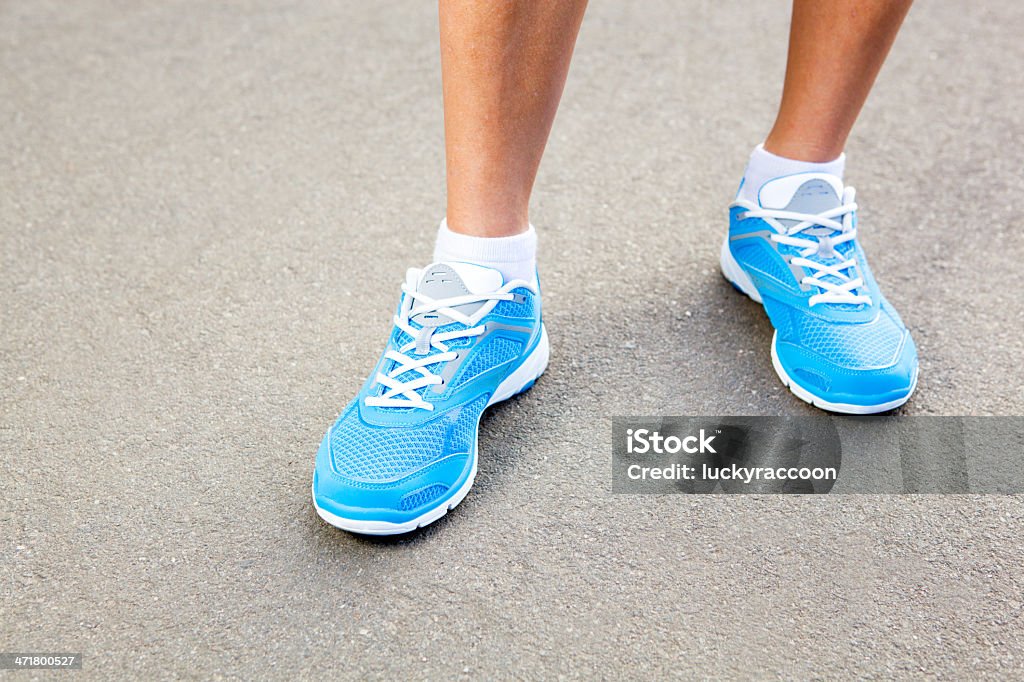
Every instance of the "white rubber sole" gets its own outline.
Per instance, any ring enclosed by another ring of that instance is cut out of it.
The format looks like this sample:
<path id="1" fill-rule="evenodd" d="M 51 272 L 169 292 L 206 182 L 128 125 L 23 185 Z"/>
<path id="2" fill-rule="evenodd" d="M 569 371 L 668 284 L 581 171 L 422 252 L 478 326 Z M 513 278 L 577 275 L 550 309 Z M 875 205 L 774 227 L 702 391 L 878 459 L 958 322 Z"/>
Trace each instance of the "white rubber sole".
<path id="1" fill-rule="evenodd" d="M 829 402 L 815 395 L 795 382 L 782 367 L 776 350 L 777 332 L 774 332 L 771 346 L 771 355 L 773 367 L 783 384 L 798 398 L 820 409 L 841 414 L 862 415 L 876 414 L 894 409 L 904 404 L 909 400 L 916 388 L 919 371 L 915 370 L 911 387 L 906 395 L 898 399 L 873 405 L 864 405 Z M 729 246 L 728 235 L 723 242 L 720 259 L 723 276 L 741 292 L 756 302 L 763 304 L 763 301 L 753 282 L 732 255 Z"/>
<path id="2" fill-rule="evenodd" d="M 452 497 L 440 505 L 407 522 L 400 523 L 344 518 L 323 509 L 316 503 L 315 490 L 313 496 L 313 504 L 319 516 L 330 525 L 350 532 L 367 535 L 393 535 L 407 533 L 435 522 L 457 506 L 468 494 L 474 482 L 477 471 L 479 423 L 478 419 L 472 467 L 468 477 Z M 499 402 L 506 400 L 528 389 L 543 373 L 548 365 L 550 350 L 546 329 L 542 323 L 541 336 L 536 347 L 517 369 L 499 384 L 484 410 Z"/>

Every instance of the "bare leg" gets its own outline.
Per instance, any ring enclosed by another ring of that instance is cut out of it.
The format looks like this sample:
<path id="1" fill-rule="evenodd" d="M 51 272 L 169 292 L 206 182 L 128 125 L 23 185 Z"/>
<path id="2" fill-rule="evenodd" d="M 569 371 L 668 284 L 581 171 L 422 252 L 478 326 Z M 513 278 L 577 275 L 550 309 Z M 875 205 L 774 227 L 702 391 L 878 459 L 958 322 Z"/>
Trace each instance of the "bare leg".
<path id="1" fill-rule="evenodd" d="M 837 158 L 843 151 L 847 138 L 913 0 L 794 0 L 785 84 L 778 117 L 765 143 L 766 150 L 780 156 L 810 162 L 822 162 Z"/>
<path id="2" fill-rule="evenodd" d="M 439 0 L 447 174 L 447 222 L 452 231 L 475 236 L 496 237 L 518 234 L 528 229 L 528 207 L 531 190 L 565 82 L 572 53 L 587 0 L 512 0 L 480 2 L 475 0 Z"/>

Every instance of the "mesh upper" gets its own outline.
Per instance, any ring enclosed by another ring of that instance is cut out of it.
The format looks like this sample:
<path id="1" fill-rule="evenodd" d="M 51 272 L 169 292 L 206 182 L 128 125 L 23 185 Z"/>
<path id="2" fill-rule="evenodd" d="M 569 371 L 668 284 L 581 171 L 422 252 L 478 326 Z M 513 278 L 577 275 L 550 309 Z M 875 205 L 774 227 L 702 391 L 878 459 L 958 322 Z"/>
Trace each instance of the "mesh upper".
<path id="1" fill-rule="evenodd" d="M 448 486 L 441 484 L 435 484 L 428 487 L 406 495 L 401 498 L 399 505 L 400 511 L 408 511 L 424 505 L 434 500 L 442 495 L 448 490 Z"/>
<path id="2" fill-rule="evenodd" d="M 788 268 L 784 268 L 773 255 L 771 251 L 759 240 L 744 240 L 752 243 L 745 244 L 738 247 L 733 247 L 734 257 L 741 261 L 745 267 L 751 268 L 769 276 L 783 283 L 790 283 L 794 278 L 792 273 Z"/>
<path id="3" fill-rule="evenodd" d="M 828 378 L 816 372 L 801 367 L 793 370 L 794 375 L 798 376 L 803 383 L 812 385 L 822 390 L 828 390 L 831 383 Z"/>
<path id="4" fill-rule="evenodd" d="M 520 288 L 512 291 L 524 296 L 524 300 L 521 304 L 514 301 L 499 301 L 492 310 L 490 314 L 506 317 L 517 318 L 530 318 L 534 317 L 535 311 L 535 295 L 527 289 Z"/>
<path id="5" fill-rule="evenodd" d="M 894 361 L 904 334 L 902 326 L 896 322 L 890 314 L 888 305 L 883 305 L 881 313 L 874 321 L 867 323 L 853 323 L 831 322 L 793 312 L 791 333 L 795 335 L 799 344 L 820 354 L 833 363 L 847 368 L 862 368 L 888 366 Z"/>
<path id="6" fill-rule="evenodd" d="M 766 297 L 763 302 L 763 306 L 768 314 L 773 325 L 777 331 L 780 339 L 790 341 L 794 340 L 793 335 L 794 327 L 792 319 L 794 315 L 789 306 L 770 297 Z"/>
<path id="7" fill-rule="evenodd" d="M 337 472 L 352 479 L 374 482 L 394 480 L 413 472 L 447 455 L 472 452 L 477 421 L 486 404 L 487 394 L 424 424 L 408 427 L 382 427 L 366 425 L 360 420 L 357 409 L 350 410 L 333 428 L 330 439 L 331 455 Z"/>
<path id="8" fill-rule="evenodd" d="M 455 387 L 460 386 L 475 377 L 501 363 L 516 359 L 521 354 L 523 345 L 518 341 L 496 336 L 493 336 L 483 342 L 482 346 L 477 348 L 472 358 L 459 369 L 458 377 L 454 383 Z"/>

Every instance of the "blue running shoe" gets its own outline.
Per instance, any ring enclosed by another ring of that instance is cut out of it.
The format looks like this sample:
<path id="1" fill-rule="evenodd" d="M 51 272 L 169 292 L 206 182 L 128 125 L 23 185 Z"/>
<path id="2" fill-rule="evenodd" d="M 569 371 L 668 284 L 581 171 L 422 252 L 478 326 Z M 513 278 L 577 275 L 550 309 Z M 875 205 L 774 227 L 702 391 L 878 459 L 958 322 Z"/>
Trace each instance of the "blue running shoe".
<path id="1" fill-rule="evenodd" d="M 758 191 L 758 204 L 739 199 L 730 206 L 730 229 L 721 251 L 722 273 L 739 291 L 762 303 L 775 329 L 772 345 L 772 361 L 777 374 L 796 396 L 822 409 L 847 414 L 871 414 L 891 410 L 906 402 L 916 387 L 919 366 L 915 345 L 898 314 L 882 295 L 857 241 L 856 193 L 835 176 L 823 173 L 803 173 L 772 179 Z"/>
<path id="2" fill-rule="evenodd" d="M 520 280 L 505 282 L 498 271 L 469 263 L 447 262 L 408 271 L 391 335 L 373 373 L 327 433 L 318 450 L 312 488 L 314 506 L 321 517 L 332 525 L 356 533 L 382 535 L 408 532 L 437 520 L 463 500 L 472 485 L 477 469 L 477 437 L 480 418 L 488 407 L 528 389 L 546 368 L 549 354 L 548 339 L 541 320 L 541 304 L 538 285 Z"/>

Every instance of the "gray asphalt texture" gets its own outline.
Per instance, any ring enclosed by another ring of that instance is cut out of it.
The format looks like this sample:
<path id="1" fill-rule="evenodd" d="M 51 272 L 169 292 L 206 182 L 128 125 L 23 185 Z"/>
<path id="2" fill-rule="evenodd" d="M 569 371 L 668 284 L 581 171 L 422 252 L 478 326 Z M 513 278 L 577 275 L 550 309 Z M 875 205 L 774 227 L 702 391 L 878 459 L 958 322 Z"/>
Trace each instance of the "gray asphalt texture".
<path id="1" fill-rule="evenodd" d="M 726 211 L 749 151 L 771 126 L 784 68 L 787 2 L 593 2 L 535 193 L 546 317 L 553 345 L 551 368 L 529 393 L 493 409 L 482 423 L 480 474 L 462 506 L 425 531 L 395 540 L 363 540 L 322 524 L 308 500 L 314 454 L 323 432 L 368 373 L 382 347 L 405 268 L 426 264 L 443 207 L 442 121 L 435 4 L 426 2 L 150 2 L 9 0 L 0 5 L 0 651 L 82 651 L 85 679 L 237 678 L 802 678 L 891 677 L 1020 678 L 1024 675 L 1022 500 L 1011 496 L 622 496 L 610 494 L 610 422 L 618 414 L 811 414 L 776 380 L 769 358 L 770 327 L 762 311 L 723 283 L 716 264 Z M 1024 182 L 1024 4 L 933 1 L 915 7 L 848 146 L 848 182 L 858 188 L 864 244 L 883 288 L 916 336 L 922 383 L 903 414 L 1019 415 L 1024 407 L 1021 198 Z"/>

